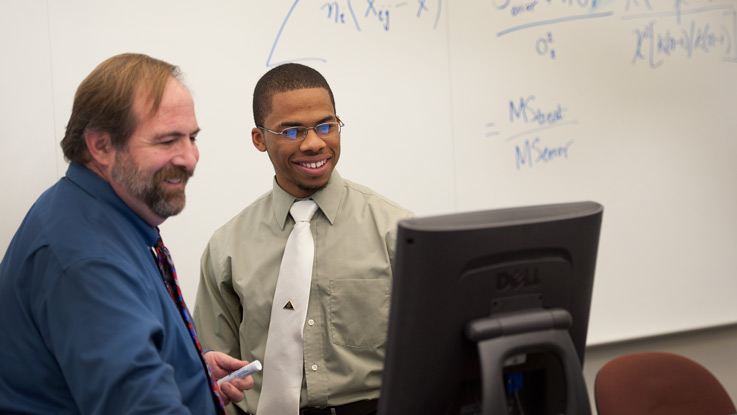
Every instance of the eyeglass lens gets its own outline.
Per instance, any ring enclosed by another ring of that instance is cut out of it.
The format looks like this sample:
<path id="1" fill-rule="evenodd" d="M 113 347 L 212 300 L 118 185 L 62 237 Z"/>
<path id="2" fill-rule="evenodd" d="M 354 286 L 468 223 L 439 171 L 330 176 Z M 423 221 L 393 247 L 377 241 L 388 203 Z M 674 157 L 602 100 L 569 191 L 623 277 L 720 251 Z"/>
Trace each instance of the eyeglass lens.
<path id="1" fill-rule="evenodd" d="M 308 129 L 314 129 L 317 135 L 321 138 L 330 138 L 336 135 L 341 130 L 338 122 L 332 122 L 320 124 L 314 127 L 307 127 L 301 126 L 288 128 L 282 131 L 282 136 L 288 140 L 295 140 L 306 137 Z"/>

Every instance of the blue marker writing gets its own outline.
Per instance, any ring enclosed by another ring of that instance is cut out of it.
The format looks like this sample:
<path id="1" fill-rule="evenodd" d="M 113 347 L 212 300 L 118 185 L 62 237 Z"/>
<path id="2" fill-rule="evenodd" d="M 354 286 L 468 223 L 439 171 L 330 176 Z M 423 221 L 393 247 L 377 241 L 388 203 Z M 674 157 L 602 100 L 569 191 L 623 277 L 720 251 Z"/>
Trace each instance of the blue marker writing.
<path id="1" fill-rule="evenodd" d="M 247 365 L 233 372 L 217 381 L 218 386 L 221 386 L 222 383 L 231 381 L 237 378 L 243 378 L 248 376 L 258 371 L 262 370 L 262 365 L 260 361 L 256 360 Z"/>

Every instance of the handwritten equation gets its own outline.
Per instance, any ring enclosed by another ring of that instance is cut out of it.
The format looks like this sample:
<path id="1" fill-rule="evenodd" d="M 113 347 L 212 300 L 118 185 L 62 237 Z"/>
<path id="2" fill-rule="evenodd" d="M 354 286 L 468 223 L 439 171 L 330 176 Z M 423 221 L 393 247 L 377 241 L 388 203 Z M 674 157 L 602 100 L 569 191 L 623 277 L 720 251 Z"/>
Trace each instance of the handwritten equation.
<path id="1" fill-rule="evenodd" d="M 650 0 L 493 0 L 494 7 L 507 14 L 514 24 L 496 32 L 496 38 L 502 38 L 516 32 L 527 31 L 544 27 L 546 31 L 536 41 L 533 47 L 537 54 L 555 59 L 561 53 L 553 48 L 554 26 L 584 20 L 607 19 L 618 19 L 624 22 L 630 21 L 636 26 L 627 36 L 631 36 L 633 48 L 632 64 L 647 63 L 652 69 L 663 65 L 668 58 L 679 56 L 691 59 L 698 55 L 718 54 L 724 62 L 737 62 L 737 6 L 728 0 L 684 0 L 658 1 L 655 8 Z M 646 21 L 639 26 L 639 21 Z"/>
<path id="2" fill-rule="evenodd" d="M 575 142 L 573 138 L 550 138 L 545 135 L 546 131 L 564 126 L 578 123 L 578 121 L 568 119 L 566 108 L 559 103 L 550 108 L 543 108 L 535 103 L 536 98 L 533 94 L 525 97 L 510 100 L 508 110 L 510 128 L 516 129 L 519 124 L 523 130 L 509 135 L 504 139 L 504 143 L 512 143 L 516 169 L 532 168 L 538 165 L 559 162 L 569 158 L 570 151 Z M 488 122 L 486 126 L 486 137 L 494 137 L 502 135 L 496 128 L 496 122 Z"/>
<path id="3" fill-rule="evenodd" d="M 309 9 L 310 16 L 315 14 L 319 16 L 315 21 L 311 20 L 308 24 L 316 24 L 348 27 L 357 32 L 362 32 L 370 27 L 378 27 L 380 31 L 389 32 L 394 25 L 403 23 L 408 19 L 421 20 L 429 22 L 433 29 L 437 28 L 443 8 L 442 0 L 413 0 L 403 1 L 351 0 L 316 2 L 303 2 L 295 0 L 287 13 L 277 34 L 266 62 L 267 68 L 286 62 L 308 61 L 309 60 L 326 62 L 326 58 L 318 57 L 294 57 L 284 61 L 274 62 L 273 58 L 275 53 L 279 48 L 283 33 L 287 26 L 305 24 L 294 18 L 296 11 L 301 8 Z"/>
<path id="4" fill-rule="evenodd" d="M 535 30 L 537 35 L 531 47 L 539 56 L 555 60 L 562 56 L 561 46 L 556 41 L 556 28 L 576 22 L 617 19 L 617 25 L 624 29 L 621 41 L 631 43 L 631 65 L 646 65 L 652 68 L 658 68 L 674 57 L 682 56 L 688 59 L 706 55 L 717 55 L 724 62 L 737 62 L 737 4 L 731 0 L 580 0 L 488 0 L 492 9 L 502 13 L 506 17 L 488 20 L 497 39 L 502 42 L 515 33 Z M 442 0 L 356 0 L 310 1 L 293 0 L 275 37 L 266 62 L 268 68 L 285 62 L 308 61 L 327 62 L 325 56 L 289 56 L 291 48 L 284 46 L 284 34 L 289 28 L 300 32 L 311 24 L 337 30 L 330 36 L 346 36 L 337 29 L 346 29 L 359 33 L 391 32 L 395 27 L 404 28 L 419 21 L 423 22 L 423 29 L 436 30 L 445 7 L 471 7 L 457 3 L 446 6 Z M 278 55 L 283 55 L 285 59 L 274 59 Z M 565 53 L 576 53 L 567 49 Z"/>
<path id="5" fill-rule="evenodd" d="M 645 62 L 652 68 L 657 68 L 664 64 L 666 59 L 677 54 L 681 54 L 690 59 L 696 54 L 705 54 L 716 53 L 721 54 L 723 62 L 737 62 L 737 17 L 737 13 L 734 9 L 724 13 L 730 16 L 732 21 L 729 26 L 724 25 L 714 27 L 708 23 L 699 22 L 692 20 L 682 28 L 673 32 L 668 28 L 661 29 L 658 25 L 656 20 L 651 20 L 642 27 L 635 30 L 636 46 L 632 63 Z"/>

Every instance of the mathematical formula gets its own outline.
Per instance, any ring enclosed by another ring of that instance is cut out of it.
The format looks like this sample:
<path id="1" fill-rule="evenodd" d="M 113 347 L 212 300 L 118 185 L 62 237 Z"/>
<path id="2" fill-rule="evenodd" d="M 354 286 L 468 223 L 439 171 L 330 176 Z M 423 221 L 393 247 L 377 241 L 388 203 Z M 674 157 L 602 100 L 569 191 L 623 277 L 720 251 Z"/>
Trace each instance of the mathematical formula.
<path id="1" fill-rule="evenodd" d="M 651 21 L 642 28 L 635 31 L 636 37 L 636 46 L 632 62 L 634 64 L 644 60 L 651 68 L 657 68 L 664 64 L 666 59 L 677 54 L 681 54 L 690 59 L 696 54 L 720 53 L 724 61 L 735 62 L 735 57 L 731 52 L 735 47 L 735 30 L 730 31 L 725 27 L 712 28 L 710 24 L 700 24 L 692 19 L 689 25 L 678 31 L 673 32 L 669 29 L 660 30 L 656 25 L 656 21 Z"/>
<path id="2" fill-rule="evenodd" d="M 628 0 L 618 3 L 612 0 L 494 0 L 494 8 L 508 14 L 516 24 L 498 31 L 496 37 L 501 38 L 512 33 L 584 20 L 603 19 L 618 19 L 624 21 L 632 21 L 645 20 L 644 25 L 637 26 L 626 36 L 632 36 L 634 47 L 633 65 L 645 61 L 652 69 L 664 65 L 666 58 L 680 54 L 690 59 L 699 54 L 719 54 L 724 62 L 737 62 L 737 11 L 734 4 L 725 2 L 703 1 L 699 2 L 679 0 L 668 2 L 669 8 L 662 8 L 666 2 L 657 2 L 661 8 L 655 9 L 649 0 Z M 558 55 L 552 47 L 554 32 L 548 28 L 547 33 L 538 39 L 532 47 L 540 56 L 549 56 L 554 59 Z M 717 14 L 721 21 L 718 26 L 714 26 L 700 18 Z M 543 14 L 546 18 L 536 19 L 538 14 Z M 556 16 L 550 19 L 551 8 Z M 618 4 L 622 6 L 620 11 L 615 8 Z"/>
<path id="3" fill-rule="evenodd" d="M 681 55 L 689 59 L 708 54 L 719 55 L 724 62 L 737 62 L 737 12 L 734 2 L 708 0 L 695 1 L 675 0 L 657 3 L 658 9 L 647 0 L 490 0 L 493 9 L 507 15 L 501 22 L 513 22 L 511 26 L 498 28 L 495 36 L 501 40 L 514 33 L 532 30 L 544 30 L 529 48 L 539 55 L 551 59 L 559 58 L 561 52 L 555 43 L 555 27 L 579 21 L 603 19 L 617 19 L 623 22 L 631 21 L 632 30 L 624 32 L 622 41 L 632 41 L 632 64 L 645 64 L 654 69 L 664 64 L 668 58 Z M 274 56 L 279 50 L 285 28 L 293 25 L 302 26 L 308 23 L 294 17 L 296 11 L 307 12 L 311 18 L 309 23 L 348 28 L 358 33 L 365 33 L 374 31 L 389 32 L 397 25 L 406 26 L 410 20 L 425 22 L 421 30 L 436 30 L 445 7 L 442 0 L 400 0 L 388 1 L 366 0 L 349 0 L 314 2 L 295 0 L 287 12 L 273 42 L 266 64 L 267 68 L 288 61 L 314 60 L 326 63 L 326 58 L 319 56 L 289 56 L 286 60 L 274 61 Z M 718 14 L 720 22 L 716 25 L 708 23 L 705 18 Z M 568 48 L 565 53 L 576 53 Z"/>
<path id="4" fill-rule="evenodd" d="M 508 101 L 508 116 L 509 128 L 518 132 L 505 136 L 504 143 L 511 143 L 516 169 L 531 168 L 537 165 L 558 162 L 568 159 L 570 155 L 570 151 L 575 142 L 573 138 L 555 139 L 547 137 L 545 132 L 566 125 L 577 124 L 576 120 L 568 119 L 567 110 L 560 102 L 547 109 L 535 104 L 536 98 L 533 94 Z M 501 135 L 494 122 L 486 123 L 486 137 L 493 137 Z"/>
<path id="5" fill-rule="evenodd" d="M 379 3 L 375 0 L 351 0 L 316 2 L 303 2 L 295 0 L 291 6 L 277 34 L 266 62 L 267 67 L 275 66 L 285 62 L 291 62 L 311 60 L 326 62 L 326 58 L 297 56 L 278 62 L 273 61 L 274 54 L 279 48 L 284 30 L 288 25 L 300 24 L 293 19 L 294 12 L 299 8 L 307 8 L 309 12 L 317 14 L 319 20 L 310 23 L 329 25 L 336 27 L 348 27 L 357 32 L 363 32 L 368 28 L 378 28 L 384 32 L 389 32 L 395 24 L 401 24 L 409 19 L 426 21 L 431 25 L 431 29 L 436 29 L 443 9 L 442 0 L 422 0 L 383 2 Z"/>

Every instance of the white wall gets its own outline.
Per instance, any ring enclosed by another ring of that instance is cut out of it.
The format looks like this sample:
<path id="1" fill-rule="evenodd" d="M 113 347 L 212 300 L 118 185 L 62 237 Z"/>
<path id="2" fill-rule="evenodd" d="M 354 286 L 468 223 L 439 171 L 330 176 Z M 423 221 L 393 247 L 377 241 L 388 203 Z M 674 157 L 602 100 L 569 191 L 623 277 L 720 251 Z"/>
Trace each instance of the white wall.
<path id="1" fill-rule="evenodd" d="M 163 224 L 163 235 L 174 256 L 188 303 L 193 304 L 197 286 L 199 256 L 213 231 L 270 187 L 273 171 L 266 155 L 255 150 L 250 143 L 252 87 L 271 64 L 294 60 L 313 66 L 326 75 L 336 95 L 338 113 L 345 122 L 340 169 L 342 176 L 369 186 L 422 215 L 578 200 L 594 200 L 606 206 L 589 332 L 591 344 L 737 322 L 737 282 L 733 259 L 737 244 L 737 193 L 734 189 L 737 119 L 737 0 L 654 1 L 650 0 L 554 0 L 298 1 L 150 1 L 0 0 L 0 126 L 0 165 L 3 221 L 0 227 L 0 249 L 4 250 L 28 208 L 42 191 L 63 175 L 66 168 L 59 147 L 77 84 L 102 60 L 121 52 L 142 52 L 181 66 L 197 106 L 201 160 L 189 187 L 186 211 Z"/>

